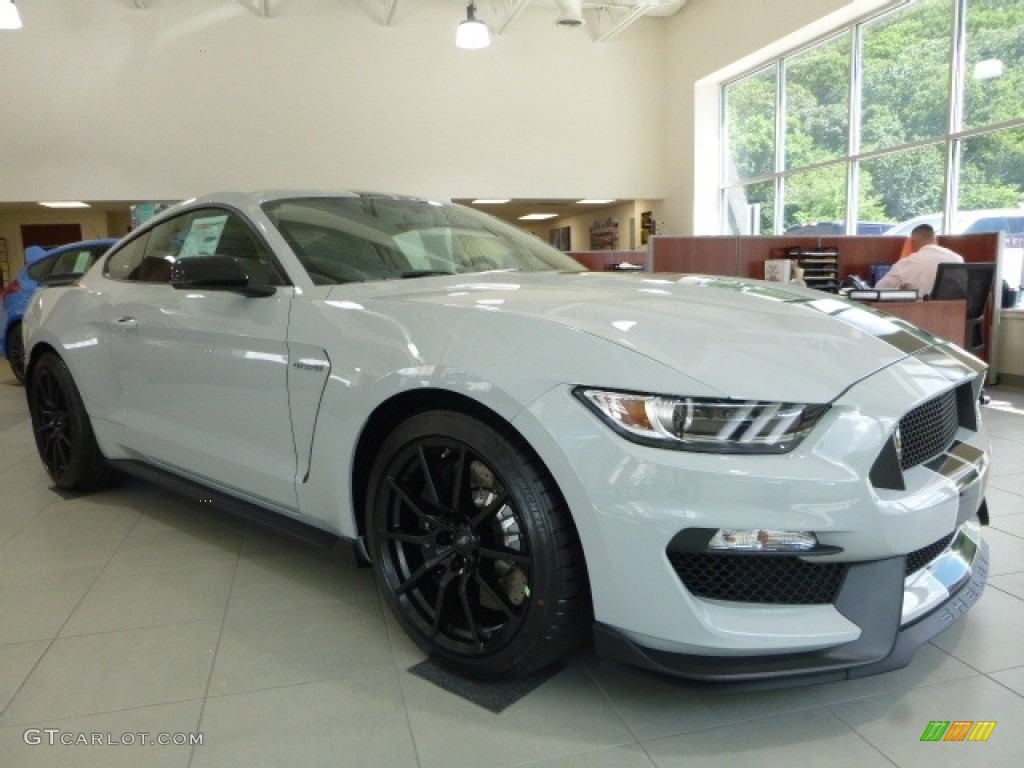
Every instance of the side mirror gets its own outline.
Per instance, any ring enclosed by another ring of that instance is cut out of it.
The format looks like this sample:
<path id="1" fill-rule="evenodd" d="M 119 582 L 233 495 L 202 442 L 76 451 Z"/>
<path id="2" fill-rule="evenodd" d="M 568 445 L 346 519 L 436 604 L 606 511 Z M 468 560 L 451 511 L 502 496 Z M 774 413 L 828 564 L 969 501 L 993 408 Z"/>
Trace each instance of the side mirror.
<path id="1" fill-rule="evenodd" d="M 213 255 L 180 259 L 173 264 L 170 283 L 175 289 L 186 290 L 219 290 L 239 293 L 251 297 L 264 297 L 273 295 L 275 291 L 274 286 L 249 286 L 249 276 L 241 264 L 231 256 Z"/>

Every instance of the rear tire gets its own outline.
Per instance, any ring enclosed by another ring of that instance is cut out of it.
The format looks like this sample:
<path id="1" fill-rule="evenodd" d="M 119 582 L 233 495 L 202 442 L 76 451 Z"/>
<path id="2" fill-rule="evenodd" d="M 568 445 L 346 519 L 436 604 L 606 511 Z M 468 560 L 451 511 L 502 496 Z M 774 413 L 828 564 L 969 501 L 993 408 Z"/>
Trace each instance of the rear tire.
<path id="1" fill-rule="evenodd" d="M 6 341 L 7 359 L 18 382 L 24 384 L 25 380 L 25 373 L 24 366 L 25 362 L 24 351 L 24 343 L 22 333 L 22 324 L 19 322 L 11 326 L 8 331 Z"/>
<path id="2" fill-rule="evenodd" d="M 519 442 L 480 420 L 458 412 L 436 411 L 412 416 L 390 434 L 380 450 L 370 478 L 366 528 L 371 558 L 386 599 L 408 634 L 428 654 L 465 676 L 491 678 L 526 675 L 551 664 L 582 640 L 589 628 L 590 598 L 583 555 L 569 511 L 547 472 Z"/>
<path id="3" fill-rule="evenodd" d="M 64 361 L 54 354 L 46 353 L 34 365 L 27 386 L 28 403 L 37 447 L 41 459 L 57 488 L 72 491 L 91 491 L 107 485 L 112 481 L 114 474 L 99 449 L 86 410 L 75 382 Z"/>

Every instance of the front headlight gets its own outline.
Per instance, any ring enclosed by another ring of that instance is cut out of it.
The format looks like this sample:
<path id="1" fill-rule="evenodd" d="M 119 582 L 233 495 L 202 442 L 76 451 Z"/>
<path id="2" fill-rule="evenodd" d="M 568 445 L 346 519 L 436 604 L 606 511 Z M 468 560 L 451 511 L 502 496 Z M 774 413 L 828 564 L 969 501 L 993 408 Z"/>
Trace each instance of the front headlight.
<path id="1" fill-rule="evenodd" d="M 786 453 L 794 448 L 828 409 L 827 405 L 663 396 L 609 391 L 579 387 L 573 392 L 617 431 L 632 441 L 648 445 L 700 452 L 731 453 Z"/>

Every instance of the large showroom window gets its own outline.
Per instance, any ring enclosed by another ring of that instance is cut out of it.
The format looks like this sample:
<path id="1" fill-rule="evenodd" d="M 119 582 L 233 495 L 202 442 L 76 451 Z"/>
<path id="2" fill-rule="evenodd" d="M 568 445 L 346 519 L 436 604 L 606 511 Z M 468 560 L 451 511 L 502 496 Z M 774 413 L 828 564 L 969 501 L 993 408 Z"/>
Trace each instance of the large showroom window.
<path id="1" fill-rule="evenodd" d="M 722 231 L 733 234 L 777 234 L 800 232 L 880 234 L 889 226 L 927 221 L 943 232 L 1004 231 L 1015 248 L 1024 229 L 1024 82 L 1024 3 L 1014 0 L 916 0 L 837 32 L 723 85 Z"/>

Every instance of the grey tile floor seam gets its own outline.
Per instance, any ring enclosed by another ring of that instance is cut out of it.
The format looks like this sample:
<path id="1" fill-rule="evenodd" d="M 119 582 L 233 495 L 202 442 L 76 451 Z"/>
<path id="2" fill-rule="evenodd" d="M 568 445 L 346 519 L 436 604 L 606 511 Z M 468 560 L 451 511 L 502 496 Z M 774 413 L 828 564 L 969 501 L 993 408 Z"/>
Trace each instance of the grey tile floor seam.
<path id="1" fill-rule="evenodd" d="M 925 764 L 932 766 L 1019 766 L 1019 733 L 1024 724 L 1024 698 L 988 677 L 981 676 L 964 681 L 956 681 L 896 694 L 887 694 L 829 705 L 829 710 L 899 766 L 908 768 Z M 932 721 L 956 723 L 995 722 L 997 726 L 986 743 L 929 743 L 921 739 Z"/>

